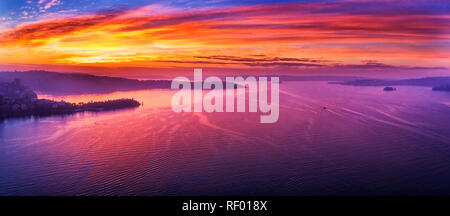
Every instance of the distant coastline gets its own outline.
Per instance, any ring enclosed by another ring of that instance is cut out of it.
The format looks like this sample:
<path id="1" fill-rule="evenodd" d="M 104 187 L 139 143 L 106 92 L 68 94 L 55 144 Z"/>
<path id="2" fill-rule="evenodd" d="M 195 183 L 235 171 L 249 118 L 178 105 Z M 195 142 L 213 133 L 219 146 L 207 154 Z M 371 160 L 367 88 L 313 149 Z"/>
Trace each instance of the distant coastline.
<path id="1" fill-rule="evenodd" d="M 450 84 L 445 84 L 447 85 L 442 85 L 436 86 L 431 89 L 434 91 L 449 91 L 450 93 Z"/>
<path id="2" fill-rule="evenodd" d="M 424 77 L 426 78 L 408 79 L 394 80 L 372 79 L 361 79 L 349 81 L 341 82 L 330 82 L 330 84 L 352 85 L 353 86 L 415 86 L 432 87 L 432 91 L 450 91 L 450 77 Z"/>
<path id="3" fill-rule="evenodd" d="M 89 75 L 91 74 L 73 73 L 63 73 L 43 71 L 26 71 L 22 72 L 0 72 L 0 82 L 10 82 L 16 79 L 20 79 L 22 83 L 35 91 L 63 95 L 78 94 L 109 93 L 117 91 L 142 90 L 147 89 L 170 89 L 171 81 L 169 80 L 140 80 L 116 77 Z"/>
<path id="4" fill-rule="evenodd" d="M 20 79 L 22 83 L 37 92 L 44 93 L 49 93 L 55 95 L 66 95 L 89 94 L 97 94 L 110 93 L 120 91 L 149 90 L 154 89 L 171 89 L 172 80 L 141 80 L 118 77 L 105 76 L 101 76 L 79 73 L 63 73 L 38 70 L 32 70 L 34 71 L 12 72 L 0 72 L 0 82 L 11 82 L 16 79 Z M 226 82 L 224 81 L 222 86 L 226 86 Z M 235 88 L 239 88 L 240 86 L 236 84 Z M 191 82 L 191 86 L 195 83 Z"/>
<path id="5" fill-rule="evenodd" d="M 23 85 L 27 86 L 34 91 L 41 93 L 48 93 L 54 95 L 100 94 L 121 91 L 148 90 L 155 89 L 171 89 L 171 80 L 141 80 L 117 77 L 101 76 L 79 73 L 66 73 L 52 72 L 40 70 L 31 70 L 33 71 L 13 72 L 0 72 L 0 82 L 11 82 L 16 79 L 20 79 Z M 450 77 L 428 77 L 412 79 L 387 80 L 385 79 L 371 79 L 355 76 L 307 76 L 279 75 L 280 79 L 280 83 L 294 81 L 328 81 L 329 84 L 334 84 L 358 86 L 416 86 L 431 87 L 433 91 L 450 91 Z"/>

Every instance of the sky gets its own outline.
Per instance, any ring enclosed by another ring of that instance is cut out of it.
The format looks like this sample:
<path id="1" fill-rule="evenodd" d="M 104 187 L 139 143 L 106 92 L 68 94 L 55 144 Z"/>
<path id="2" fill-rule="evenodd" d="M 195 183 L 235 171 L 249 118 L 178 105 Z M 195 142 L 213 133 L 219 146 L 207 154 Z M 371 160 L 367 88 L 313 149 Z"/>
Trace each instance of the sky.
<path id="1" fill-rule="evenodd" d="M 195 1 L 175 0 L 167 1 L 123 0 L 1 0 L 0 5 L 0 69 L 7 70 L 40 69 L 100 73 L 110 70 L 150 73 L 157 71 L 197 67 L 247 71 L 268 70 L 281 70 L 297 72 L 319 70 L 332 72 L 346 70 L 413 71 L 440 71 L 446 73 L 450 65 L 450 1 L 400 0 L 289 1 L 259 0 L 245 1 L 223 0 Z"/>

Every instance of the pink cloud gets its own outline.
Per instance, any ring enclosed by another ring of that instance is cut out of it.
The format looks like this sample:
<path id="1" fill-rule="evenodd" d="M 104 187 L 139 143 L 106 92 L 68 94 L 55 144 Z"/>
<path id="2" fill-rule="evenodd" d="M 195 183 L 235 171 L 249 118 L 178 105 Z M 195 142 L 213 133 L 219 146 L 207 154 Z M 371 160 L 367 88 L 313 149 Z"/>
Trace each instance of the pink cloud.
<path id="1" fill-rule="evenodd" d="M 38 4 L 39 6 L 39 10 L 42 12 L 46 12 L 44 11 L 54 6 L 62 4 L 62 1 L 60 0 L 39 0 Z M 41 5 L 46 4 L 43 6 Z"/>

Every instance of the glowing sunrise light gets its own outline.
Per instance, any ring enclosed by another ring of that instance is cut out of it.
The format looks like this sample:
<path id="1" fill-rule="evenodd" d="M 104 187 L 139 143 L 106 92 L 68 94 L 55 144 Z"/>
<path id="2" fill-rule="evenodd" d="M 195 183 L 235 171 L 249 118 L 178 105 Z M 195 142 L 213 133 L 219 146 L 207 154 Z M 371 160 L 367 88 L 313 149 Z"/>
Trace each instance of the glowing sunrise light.
<path id="1" fill-rule="evenodd" d="M 359 3 L 343 1 L 344 2 L 314 2 L 250 5 L 234 5 L 191 8 L 182 10 L 172 6 L 150 5 L 124 10 L 67 14 L 63 16 L 49 15 L 44 18 L 29 22 L 20 23 L 13 27 L 1 29 L 0 40 L 0 64 L 34 64 L 87 66 L 100 63 L 104 66 L 120 67 L 125 65 L 133 67 L 174 66 L 194 67 L 199 64 L 208 66 L 240 68 L 259 67 L 267 68 L 286 67 L 294 68 L 347 67 L 365 68 L 386 66 L 408 68 L 445 67 L 449 66 L 448 52 L 449 31 L 447 27 L 449 22 L 448 13 L 422 8 L 418 9 L 412 3 L 400 8 L 389 2 L 370 1 Z M 355 13 L 346 9 L 350 4 L 365 13 Z M 364 64 L 369 60 L 380 64 Z"/>

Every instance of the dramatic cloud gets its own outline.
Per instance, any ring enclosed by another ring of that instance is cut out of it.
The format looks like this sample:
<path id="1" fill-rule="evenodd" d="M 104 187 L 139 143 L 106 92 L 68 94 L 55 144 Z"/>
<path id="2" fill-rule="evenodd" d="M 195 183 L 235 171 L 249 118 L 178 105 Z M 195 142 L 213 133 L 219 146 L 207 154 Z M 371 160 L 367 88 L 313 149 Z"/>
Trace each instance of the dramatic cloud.
<path id="1" fill-rule="evenodd" d="M 8 56 L 1 57 L 0 62 L 63 64 L 85 64 L 102 63 L 111 66 L 123 64 L 128 66 L 163 65 L 186 65 L 193 66 L 199 64 L 226 65 L 232 67 L 322 67 L 327 66 L 361 68 L 390 68 L 400 64 L 404 68 L 425 68 L 437 66 L 445 67 L 449 65 L 448 55 L 450 35 L 450 16 L 448 11 L 414 7 L 396 5 L 388 1 L 377 2 L 369 1 L 359 2 L 346 1 L 342 2 L 277 4 L 273 5 L 241 6 L 203 9 L 192 9 L 185 11 L 153 5 L 130 10 L 101 12 L 96 14 L 75 15 L 69 18 L 49 19 L 22 25 L 4 32 L 0 37 L 0 54 L 8 52 Z M 37 2 L 45 9 L 62 3 L 57 0 L 42 0 Z M 374 62 L 359 63 L 366 59 L 373 59 Z M 25 54 L 28 58 L 19 58 Z"/>
<path id="2" fill-rule="evenodd" d="M 35 41 L 39 44 L 43 44 L 47 41 L 46 39 L 64 36 L 77 31 L 83 30 L 87 30 L 91 27 L 99 25 L 117 16 L 120 12 L 110 12 L 101 14 L 78 18 L 74 18 L 51 21 L 46 21 L 20 27 L 12 31 L 3 34 L 2 39 L 3 44 L 13 43 L 24 44 L 34 44 Z"/>
<path id="3" fill-rule="evenodd" d="M 301 59 L 297 58 L 289 58 L 271 57 L 267 57 L 264 55 L 253 55 L 250 57 L 226 56 L 194 56 L 195 59 L 203 59 L 201 60 L 180 61 L 172 60 L 163 60 L 158 62 L 176 63 L 183 64 L 191 64 L 214 65 L 244 65 L 248 66 L 269 67 L 277 66 L 278 67 L 321 67 L 327 65 L 318 64 L 325 61 L 305 58 Z"/>

